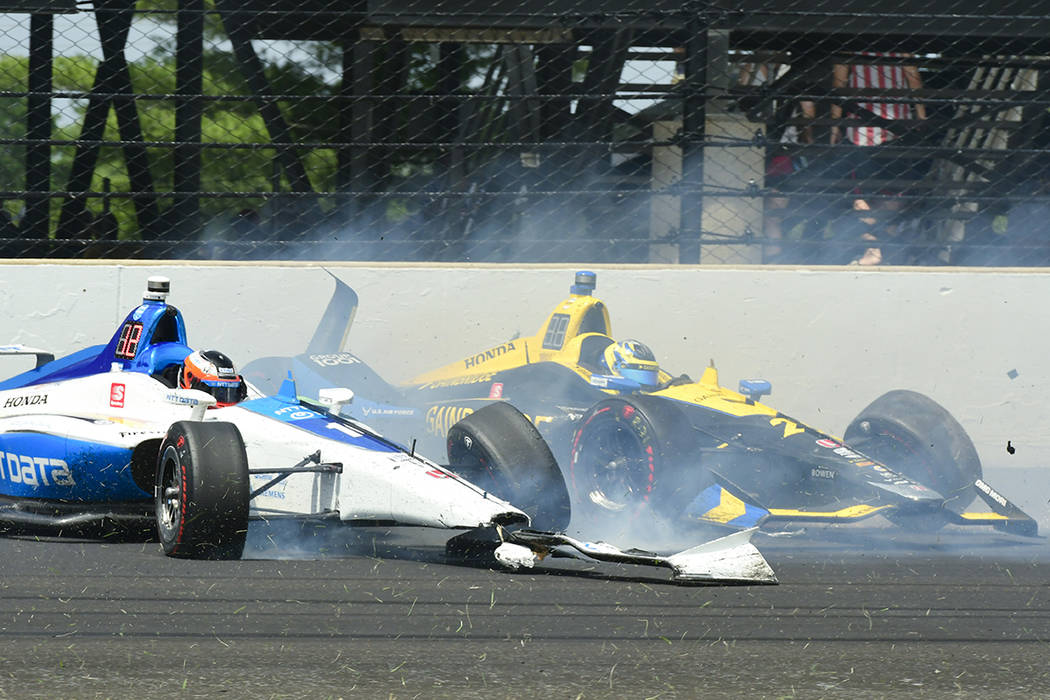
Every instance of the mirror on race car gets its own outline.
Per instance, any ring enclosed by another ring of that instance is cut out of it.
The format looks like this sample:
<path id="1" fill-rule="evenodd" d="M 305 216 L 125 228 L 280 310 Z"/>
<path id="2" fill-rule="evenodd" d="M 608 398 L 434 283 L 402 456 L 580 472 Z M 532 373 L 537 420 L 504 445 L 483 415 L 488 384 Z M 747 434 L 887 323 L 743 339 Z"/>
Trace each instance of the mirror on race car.
<path id="1" fill-rule="evenodd" d="M 326 407 L 329 413 L 334 414 L 338 414 L 342 409 L 353 401 L 354 393 L 351 389 L 343 387 L 336 388 L 323 388 L 318 390 L 318 401 L 322 406 Z"/>
<path id="2" fill-rule="evenodd" d="M 771 384 L 768 380 L 756 379 L 744 379 L 739 382 L 738 392 L 755 401 L 759 400 L 762 396 L 771 394 Z"/>

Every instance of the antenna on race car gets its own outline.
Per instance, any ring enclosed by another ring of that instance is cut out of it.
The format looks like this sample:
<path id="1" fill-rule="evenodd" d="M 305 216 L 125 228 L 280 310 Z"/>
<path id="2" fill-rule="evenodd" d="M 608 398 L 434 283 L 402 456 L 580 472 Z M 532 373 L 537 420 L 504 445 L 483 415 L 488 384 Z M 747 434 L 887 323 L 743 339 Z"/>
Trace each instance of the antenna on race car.
<path id="1" fill-rule="evenodd" d="M 164 301 L 170 292 L 170 279 L 162 276 L 150 276 L 147 281 L 147 289 L 143 297 L 143 301 Z"/>

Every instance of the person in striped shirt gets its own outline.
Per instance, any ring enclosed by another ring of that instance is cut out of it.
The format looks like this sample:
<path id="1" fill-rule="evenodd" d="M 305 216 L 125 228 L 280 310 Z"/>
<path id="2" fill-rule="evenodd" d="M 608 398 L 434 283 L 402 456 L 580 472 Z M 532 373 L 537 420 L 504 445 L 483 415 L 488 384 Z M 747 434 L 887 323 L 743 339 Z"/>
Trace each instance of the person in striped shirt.
<path id="1" fill-rule="evenodd" d="M 899 53 L 861 52 L 856 55 L 863 60 L 850 64 L 834 64 L 832 88 L 897 91 L 922 89 L 923 83 L 917 67 L 905 64 L 901 59 L 911 58 L 911 54 Z M 888 102 L 877 101 L 875 97 L 853 99 L 859 109 L 846 107 L 846 117 L 859 119 L 873 115 L 888 120 L 926 119 L 926 112 L 924 104 L 904 100 L 900 95 L 887 95 Z M 850 177 L 857 179 L 899 179 L 907 176 L 915 165 L 910 161 L 898 158 L 873 158 L 856 150 L 847 158 L 851 162 Z M 858 125 L 845 128 L 846 143 L 859 147 L 877 147 L 892 141 L 898 134 L 883 126 Z M 852 263 L 863 265 L 877 265 L 883 262 L 883 251 L 877 246 L 870 246 Z M 865 229 L 860 236 L 861 240 L 874 244 L 880 239 L 875 231 L 877 218 L 860 216 L 859 220 Z M 901 205 L 899 200 L 883 199 L 876 202 L 877 207 L 886 212 L 898 211 Z M 852 204 L 855 212 L 871 211 L 871 205 L 862 197 L 857 197 Z M 842 129 L 837 125 L 831 127 L 830 144 L 842 143 Z M 842 104 L 832 104 L 831 115 L 833 119 L 841 119 L 844 111 Z M 891 237 L 896 235 L 896 224 L 888 223 L 885 231 Z M 885 63 L 872 62 L 870 57 L 884 57 L 892 60 Z M 895 194 L 884 190 L 879 194 Z"/>

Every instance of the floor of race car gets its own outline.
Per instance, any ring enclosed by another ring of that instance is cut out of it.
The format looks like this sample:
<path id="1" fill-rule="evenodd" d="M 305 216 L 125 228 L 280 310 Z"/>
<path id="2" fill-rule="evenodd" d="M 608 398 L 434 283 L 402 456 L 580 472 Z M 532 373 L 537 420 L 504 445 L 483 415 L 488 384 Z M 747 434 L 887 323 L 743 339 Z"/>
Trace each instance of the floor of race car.
<path id="1" fill-rule="evenodd" d="M 1050 541 L 1009 537 L 987 530 L 946 529 L 934 534 L 903 533 L 873 523 L 845 528 L 825 527 L 788 537 L 758 536 L 755 541 L 778 574 L 780 586 L 684 587 L 667 584 L 665 572 L 551 561 L 538 570 L 510 574 L 445 562 L 440 538 L 420 539 L 420 529 L 318 534 L 290 548 L 285 528 L 252 527 L 248 559 L 232 562 L 178 561 L 164 558 L 157 543 L 132 535 L 100 541 L 23 532 L 0 538 L 0 660 L 0 697 L 393 697 L 501 698 L 506 697 L 881 697 L 906 694 L 930 697 L 1030 697 L 1050 694 L 1047 646 L 1050 641 Z"/>

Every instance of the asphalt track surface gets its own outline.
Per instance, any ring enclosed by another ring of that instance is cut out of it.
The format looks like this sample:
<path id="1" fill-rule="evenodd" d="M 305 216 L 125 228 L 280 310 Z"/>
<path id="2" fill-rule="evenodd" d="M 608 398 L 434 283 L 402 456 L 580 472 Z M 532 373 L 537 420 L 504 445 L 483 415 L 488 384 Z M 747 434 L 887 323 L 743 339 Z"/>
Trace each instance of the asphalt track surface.
<path id="1" fill-rule="evenodd" d="M 252 526 L 247 556 L 260 557 L 227 563 L 165 559 L 157 542 L 132 534 L 98 540 L 21 531 L 0 537 L 0 698 L 303 697 L 454 698 L 841 697 L 1050 697 L 1050 546 L 1045 539 L 1020 539 L 986 531 L 944 530 L 935 534 L 912 534 L 874 524 L 755 539 L 781 579 L 778 586 L 686 587 L 670 584 L 664 571 L 556 560 L 519 574 L 449 563 L 436 533 L 406 529 L 317 534 Z"/>

